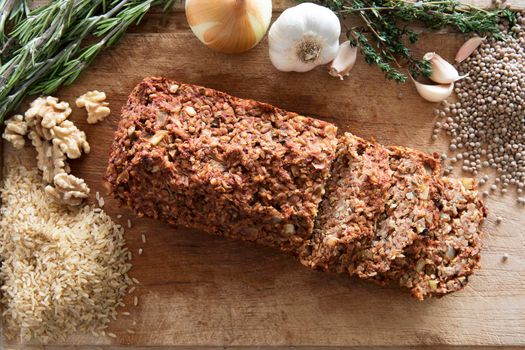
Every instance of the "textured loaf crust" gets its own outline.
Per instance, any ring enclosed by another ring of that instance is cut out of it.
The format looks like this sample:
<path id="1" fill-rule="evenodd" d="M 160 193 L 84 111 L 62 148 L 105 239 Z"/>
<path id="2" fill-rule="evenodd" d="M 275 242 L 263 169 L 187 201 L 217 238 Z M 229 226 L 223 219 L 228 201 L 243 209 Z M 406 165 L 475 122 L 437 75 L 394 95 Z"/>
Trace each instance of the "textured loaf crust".
<path id="1" fill-rule="evenodd" d="M 439 157 L 401 147 L 385 147 L 375 142 L 369 142 L 348 133 L 337 139 L 335 125 L 284 111 L 263 103 L 241 99 L 207 88 L 179 83 L 161 78 L 147 78 L 135 88 L 122 112 L 122 116 L 112 148 L 106 177 L 118 199 L 138 214 L 160 219 L 173 224 L 202 229 L 207 232 L 270 245 L 299 256 L 302 263 L 310 268 L 345 273 L 382 284 L 393 282 L 407 288 L 420 300 L 461 290 L 479 264 L 481 225 L 487 213 L 472 181 L 441 178 Z"/>
<path id="2" fill-rule="evenodd" d="M 173 224 L 197 228 L 210 232 L 278 247 L 284 250 L 294 250 L 311 237 L 314 222 L 336 148 L 336 127 L 329 123 L 288 112 L 260 102 L 233 97 L 221 92 L 194 85 L 183 84 L 162 78 L 147 78 L 135 88 L 122 112 L 122 116 L 110 154 L 107 179 L 111 183 L 114 195 L 138 214 L 161 219 Z"/>
<path id="3" fill-rule="evenodd" d="M 402 147 L 384 147 L 374 142 L 369 142 L 348 133 L 340 138 L 332 173 L 326 187 L 326 194 L 321 205 L 312 240 L 306 243 L 300 254 L 301 262 L 310 268 L 343 272 L 380 283 L 394 281 L 410 289 L 415 298 L 424 299 L 434 295 L 439 296 L 463 288 L 469 277 L 479 265 L 479 252 L 481 247 L 480 227 L 486 214 L 485 208 L 478 197 L 471 179 L 461 180 L 440 177 L 440 164 L 437 155 L 430 155 Z"/>

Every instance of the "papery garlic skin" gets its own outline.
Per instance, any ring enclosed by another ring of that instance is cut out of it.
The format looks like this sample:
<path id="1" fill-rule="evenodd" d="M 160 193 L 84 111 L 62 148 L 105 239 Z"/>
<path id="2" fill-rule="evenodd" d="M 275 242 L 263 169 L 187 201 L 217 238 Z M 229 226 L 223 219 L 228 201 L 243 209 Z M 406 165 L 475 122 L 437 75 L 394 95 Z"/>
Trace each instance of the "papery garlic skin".
<path id="1" fill-rule="evenodd" d="M 237 53 L 246 51 L 257 45 L 264 36 L 270 24 L 272 13 L 272 0 L 186 0 L 185 5 L 186 16 L 190 27 L 199 40 L 209 47 L 217 51 L 227 53 Z"/>
<path id="2" fill-rule="evenodd" d="M 339 77 L 343 81 L 345 76 L 348 76 L 356 61 L 358 48 L 351 45 L 350 41 L 346 41 L 339 46 L 338 52 L 329 69 L 329 74 L 335 77 Z"/>
<path id="3" fill-rule="evenodd" d="M 485 39 L 485 37 L 472 37 L 463 44 L 458 51 L 456 55 L 455 60 L 458 64 L 462 62 L 472 54 L 481 44 Z"/>
<path id="4" fill-rule="evenodd" d="M 423 59 L 429 61 L 432 67 L 432 74 L 429 78 L 433 81 L 442 84 L 449 84 L 461 79 L 467 76 L 460 76 L 457 70 L 453 65 L 448 62 L 435 52 L 427 52 L 423 57 Z"/>
<path id="5" fill-rule="evenodd" d="M 272 64 L 279 70 L 287 72 L 291 71 L 304 72 L 311 70 L 317 66 L 329 63 L 336 57 L 339 47 L 339 37 L 342 30 L 337 15 L 328 8 L 311 3 L 302 3 L 294 7 L 286 9 L 273 24 L 269 31 L 269 53 Z"/>
<path id="6" fill-rule="evenodd" d="M 454 82 L 447 85 L 440 84 L 438 85 L 429 85 L 420 83 L 412 79 L 415 85 L 416 89 L 421 97 L 430 102 L 439 102 L 443 101 L 451 95 L 454 87 Z"/>

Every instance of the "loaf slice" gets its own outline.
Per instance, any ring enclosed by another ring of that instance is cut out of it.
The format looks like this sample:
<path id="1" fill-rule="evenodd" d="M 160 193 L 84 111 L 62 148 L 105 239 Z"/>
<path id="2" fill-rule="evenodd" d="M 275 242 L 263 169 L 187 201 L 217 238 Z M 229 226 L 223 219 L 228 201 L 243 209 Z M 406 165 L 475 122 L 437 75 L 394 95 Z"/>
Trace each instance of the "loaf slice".
<path id="1" fill-rule="evenodd" d="M 326 194 L 321 205 L 312 239 L 304 245 L 300 253 L 301 262 L 310 268 L 343 272 L 382 284 L 393 281 L 410 289 L 415 298 L 422 299 L 461 289 L 479 263 L 480 237 L 480 227 L 486 214 L 485 208 L 477 196 L 472 179 L 462 181 L 440 177 L 440 163 L 437 155 L 431 155 L 401 147 L 384 147 L 374 142 L 369 142 L 347 133 L 340 140 L 331 176 L 326 187 Z"/>
<path id="2" fill-rule="evenodd" d="M 264 103 L 233 97 L 218 91 L 194 85 L 183 84 L 163 78 L 147 78 L 134 89 L 122 111 L 122 117 L 112 147 L 106 176 L 116 197 L 139 215 L 160 219 L 173 224 L 202 229 L 207 232 L 278 247 L 293 252 L 311 237 L 319 203 L 322 197 L 337 144 L 336 127 L 332 124 L 282 110 Z"/>
<path id="3" fill-rule="evenodd" d="M 409 246 L 404 253 L 406 258 L 396 260 L 388 278 L 399 281 L 400 285 L 409 288 L 413 296 L 419 299 L 425 299 L 432 295 L 440 296 L 463 289 L 466 285 L 469 277 L 480 265 L 480 251 L 482 246 L 480 226 L 486 216 L 486 209 L 479 198 L 472 179 L 465 179 L 441 178 L 438 184 L 436 194 L 434 198 L 440 213 L 435 229 L 428 231 L 424 238 Z"/>

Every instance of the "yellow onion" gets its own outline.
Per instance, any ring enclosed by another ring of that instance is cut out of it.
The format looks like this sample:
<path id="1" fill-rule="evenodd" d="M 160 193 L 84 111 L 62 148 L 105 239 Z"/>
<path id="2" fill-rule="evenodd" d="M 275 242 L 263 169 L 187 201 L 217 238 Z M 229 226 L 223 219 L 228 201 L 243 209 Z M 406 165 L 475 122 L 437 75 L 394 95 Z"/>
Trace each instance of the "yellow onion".
<path id="1" fill-rule="evenodd" d="M 271 0 L 186 0 L 185 6 L 186 16 L 189 24 L 194 34 L 207 46 L 217 51 L 227 53 L 239 53 L 250 49 L 257 45 L 265 34 L 270 24 L 272 12 L 272 5 Z"/>

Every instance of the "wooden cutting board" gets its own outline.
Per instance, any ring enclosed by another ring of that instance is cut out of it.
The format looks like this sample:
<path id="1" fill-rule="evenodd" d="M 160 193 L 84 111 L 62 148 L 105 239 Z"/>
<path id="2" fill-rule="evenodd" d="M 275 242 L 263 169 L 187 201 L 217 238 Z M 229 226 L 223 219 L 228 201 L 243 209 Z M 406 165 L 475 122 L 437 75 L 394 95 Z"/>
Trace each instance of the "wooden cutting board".
<path id="1" fill-rule="evenodd" d="M 418 302 L 396 287 L 384 288 L 346 277 L 306 270 L 295 260 L 271 249 L 176 228 L 147 219 L 138 219 L 107 196 L 105 210 L 117 221 L 126 226 L 128 218 L 133 222 L 126 234 L 129 247 L 134 254 L 131 275 L 141 281 L 136 292 L 126 298 L 125 303 L 132 306 L 134 294 L 138 296 L 139 304 L 120 310 L 131 312 L 111 324 L 110 330 L 117 335 L 117 339 L 74 335 L 66 343 L 45 347 L 51 349 L 75 345 L 80 349 L 92 349 L 96 346 L 112 348 L 129 345 L 141 348 L 187 346 L 334 346 L 402 348 L 409 346 L 433 345 L 441 349 L 445 346 L 525 346 L 525 208 L 517 208 L 514 192 L 504 197 L 492 196 L 487 201 L 490 212 L 487 222 L 482 267 L 465 290 L 444 298 Z M 86 179 L 92 190 L 91 202 L 97 191 L 104 193 L 102 182 L 108 151 L 119 117 L 119 111 L 132 88 L 145 76 L 164 76 L 185 82 L 205 85 L 241 97 L 254 99 L 336 123 L 341 129 L 388 144 L 403 145 L 426 151 L 447 152 L 445 135 L 433 143 L 430 138 L 434 122 L 434 104 L 425 102 L 417 96 L 412 84 L 399 85 L 385 80 L 377 68 L 367 66 L 360 57 L 351 77 L 343 81 L 329 77 L 324 66 L 306 74 L 282 73 L 275 70 L 268 59 L 266 39 L 254 49 L 244 54 L 230 55 L 215 53 L 203 46 L 191 33 L 182 11 L 178 10 L 166 17 L 158 13 L 149 14 L 140 26 L 125 36 L 117 48 L 105 52 L 75 84 L 58 92 L 57 96 L 73 104 L 76 97 L 88 90 L 97 89 L 107 92 L 112 110 L 111 117 L 97 125 L 87 125 L 84 112 L 75 108 L 72 120 L 87 133 L 93 152 L 72 164 L 73 173 Z M 442 32 L 431 34 L 423 33 L 416 52 L 437 51 L 445 57 L 452 58 L 464 39 L 462 35 Z M 26 165 L 35 165 L 34 152 L 28 147 L 19 152 L 4 144 L 4 158 L 21 157 Z M 274 2 L 277 11 L 285 7 L 285 2 Z M 496 216 L 504 218 L 500 225 L 495 225 Z M 509 254 L 508 262 L 502 262 L 503 253 Z M 146 233 L 147 242 L 142 244 L 141 233 Z M 138 248 L 145 250 L 142 256 L 138 256 Z"/>

